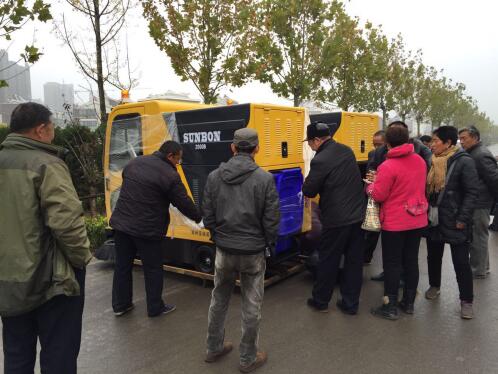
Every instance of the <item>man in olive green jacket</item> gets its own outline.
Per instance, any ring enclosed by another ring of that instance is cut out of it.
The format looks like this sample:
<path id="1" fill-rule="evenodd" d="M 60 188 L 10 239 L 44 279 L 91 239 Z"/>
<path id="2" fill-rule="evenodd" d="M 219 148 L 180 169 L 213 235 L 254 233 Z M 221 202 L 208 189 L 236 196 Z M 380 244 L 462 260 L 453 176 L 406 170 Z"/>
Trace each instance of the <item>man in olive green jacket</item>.
<path id="1" fill-rule="evenodd" d="M 36 359 L 36 346 L 38 337 L 41 344 L 40 364 L 42 373 L 76 373 L 76 362 L 80 347 L 84 292 L 85 266 L 90 260 L 89 244 L 84 223 L 82 207 L 74 188 L 67 166 L 58 156 L 60 149 L 51 144 L 54 137 L 54 126 L 51 120 L 51 112 L 44 106 L 34 103 L 24 103 L 14 108 L 10 125 L 11 133 L 0 146 L 0 312 L 3 326 L 4 374 L 33 372 Z"/>

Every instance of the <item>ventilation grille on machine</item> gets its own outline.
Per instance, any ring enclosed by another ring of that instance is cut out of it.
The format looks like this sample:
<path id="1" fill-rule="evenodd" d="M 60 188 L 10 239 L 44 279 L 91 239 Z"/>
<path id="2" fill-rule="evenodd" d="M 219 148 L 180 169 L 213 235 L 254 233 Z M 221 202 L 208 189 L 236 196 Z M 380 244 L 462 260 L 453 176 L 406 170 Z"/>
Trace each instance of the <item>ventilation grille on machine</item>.
<path id="1" fill-rule="evenodd" d="M 200 198 L 199 179 L 197 178 L 193 178 L 192 181 L 192 193 L 194 201 L 198 206 L 200 203 Z"/>
<path id="2" fill-rule="evenodd" d="M 270 157 L 271 155 L 271 139 L 270 141 L 271 133 L 271 122 L 269 117 L 265 115 L 264 120 L 264 138 L 265 152 L 265 156 Z"/>
<path id="3" fill-rule="evenodd" d="M 303 135 L 303 119 L 299 112 L 295 117 L 288 117 L 279 113 L 272 112 L 268 110 L 264 110 L 263 127 L 263 134 L 264 156 L 267 157 L 294 157 L 302 153 L 303 149 L 302 139 Z M 284 153 L 283 146 L 287 147 L 286 148 Z"/>
<path id="4" fill-rule="evenodd" d="M 281 144 L 282 138 L 282 127 L 281 120 L 280 118 L 276 118 L 274 122 L 275 133 L 276 141 L 276 154 L 279 155 L 281 154 L 282 148 Z"/>

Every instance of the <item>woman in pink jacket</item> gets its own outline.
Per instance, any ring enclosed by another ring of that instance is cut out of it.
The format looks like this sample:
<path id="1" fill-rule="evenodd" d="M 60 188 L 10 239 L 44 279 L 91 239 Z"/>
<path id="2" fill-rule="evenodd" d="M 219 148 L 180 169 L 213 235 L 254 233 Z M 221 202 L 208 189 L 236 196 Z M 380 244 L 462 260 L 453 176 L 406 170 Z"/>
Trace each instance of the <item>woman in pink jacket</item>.
<path id="1" fill-rule="evenodd" d="M 399 126 L 391 126 L 386 133 L 386 140 L 388 147 L 387 159 L 378 169 L 375 181 L 367 187 L 367 192 L 376 202 L 380 203 L 380 219 L 382 227 L 382 246 L 383 264 L 385 276 L 384 287 L 384 303 L 379 307 L 371 310 L 374 315 L 388 319 L 395 320 L 399 318 L 398 309 L 398 289 L 401 272 L 405 277 L 405 285 L 402 299 L 399 306 L 405 313 L 414 314 L 414 303 L 419 279 L 418 258 L 419 246 L 423 228 L 428 225 L 427 214 L 428 203 L 425 196 L 426 180 L 426 165 L 423 159 L 414 152 L 414 145 L 408 144 L 409 134 L 406 128 Z"/>

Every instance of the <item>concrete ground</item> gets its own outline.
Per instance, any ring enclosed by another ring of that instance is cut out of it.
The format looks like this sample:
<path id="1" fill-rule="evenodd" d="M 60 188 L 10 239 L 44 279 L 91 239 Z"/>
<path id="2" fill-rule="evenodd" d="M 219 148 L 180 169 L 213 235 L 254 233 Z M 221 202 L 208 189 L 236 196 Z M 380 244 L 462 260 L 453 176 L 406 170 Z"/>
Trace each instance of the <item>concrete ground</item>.
<path id="1" fill-rule="evenodd" d="M 382 283 L 370 281 L 370 276 L 380 271 L 380 250 L 376 251 L 374 263 L 364 269 L 364 283 L 359 314 L 355 316 L 347 316 L 338 311 L 335 305 L 338 291 L 334 294 L 330 314 L 312 312 L 306 305 L 312 283 L 310 276 L 304 272 L 266 289 L 261 329 L 260 346 L 269 353 L 269 361 L 257 373 L 356 373 L 498 373 L 498 234 L 492 233 L 490 241 L 491 273 L 488 279 L 474 281 L 476 319 L 468 321 L 460 320 L 457 287 L 449 250 L 445 252 L 441 298 L 435 301 L 427 301 L 422 294 L 428 286 L 425 241 L 422 246 L 420 256 L 421 274 L 415 316 L 404 315 L 397 322 L 381 320 L 372 316 L 368 310 L 380 303 L 383 290 Z M 88 267 L 86 304 L 81 352 L 79 358 L 79 374 L 186 373 L 237 373 L 238 349 L 217 363 L 204 364 L 207 313 L 211 288 L 204 288 L 198 280 L 165 273 L 165 301 L 176 304 L 178 308 L 173 314 L 152 319 L 146 318 L 143 279 L 140 267 L 135 269 L 134 285 L 136 309 L 124 317 L 117 318 L 113 315 L 110 303 L 111 295 L 112 267 L 100 262 L 92 262 Z M 226 324 L 226 338 L 238 344 L 240 336 L 240 294 L 234 294 Z"/>

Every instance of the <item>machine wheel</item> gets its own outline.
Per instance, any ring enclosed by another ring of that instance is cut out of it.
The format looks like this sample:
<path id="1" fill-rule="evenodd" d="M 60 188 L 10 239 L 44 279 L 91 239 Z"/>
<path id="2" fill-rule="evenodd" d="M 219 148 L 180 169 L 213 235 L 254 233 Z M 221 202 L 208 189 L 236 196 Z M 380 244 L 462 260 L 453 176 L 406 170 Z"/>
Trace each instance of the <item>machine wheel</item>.
<path id="1" fill-rule="evenodd" d="M 204 273 L 213 273 L 215 266 L 215 256 L 216 252 L 214 248 L 209 246 L 204 245 L 197 248 L 196 252 L 195 263 L 194 265 L 197 270 Z"/>

